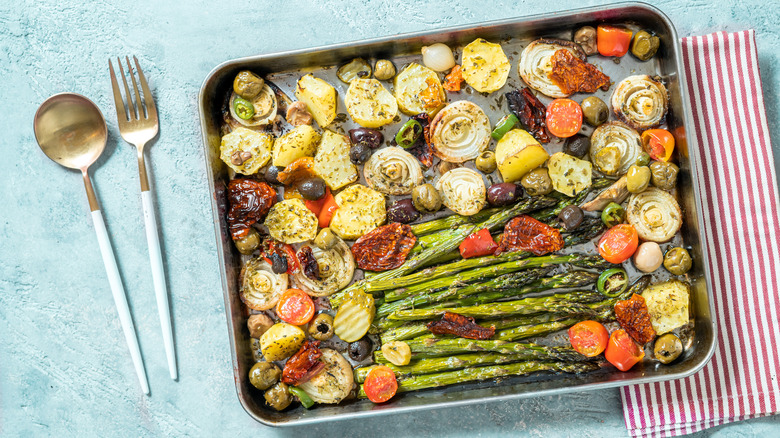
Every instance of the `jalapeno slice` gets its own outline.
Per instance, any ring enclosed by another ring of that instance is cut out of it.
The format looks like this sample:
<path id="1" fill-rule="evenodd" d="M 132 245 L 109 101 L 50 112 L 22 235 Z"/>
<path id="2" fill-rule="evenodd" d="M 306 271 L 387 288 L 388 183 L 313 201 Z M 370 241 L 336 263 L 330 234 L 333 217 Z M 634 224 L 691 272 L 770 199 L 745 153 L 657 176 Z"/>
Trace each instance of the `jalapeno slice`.
<path id="1" fill-rule="evenodd" d="M 411 148 L 415 143 L 423 132 L 423 127 L 419 122 L 413 119 L 410 119 L 404 124 L 395 136 L 396 143 L 403 148 Z"/>
<path id="2" fill-rule="evenodd" d="M 314 401 L 310 397 L 305 391 L 299 388 L 290 385 L 289 390 L 290 393 L 296 396 L 301 403 L 304 408 L 308 409 L 314 405 Z"/>
<path id="3" fill-rule="evenodd" d="M 513 114 L 508 114 L 510 115 L 506 115 L 499 120 L 491 134 L 492 138 L 496 140 L 500 140 L 505 134 L 514 128 L 519 121 L 517 117 Z"/>
<path id="4" fill-rule="evenodd" d="M 612 227 L 623 222 L 625 218 L 625 211 L 621 205 L 614 202 L 610 202 L 604 209 L 601 216 L 602 220 L 607 227 Z"/>
<path id="5" fill-rule="evenodd" d="M 253 117 L 255 113 L 254 107 L 251 102 L 245 99 L 237 97 L 233 101 L 233 108 L 236 115 L 243 120 L 247 120 Z"/>
<path id="6" fill-rule="evenodd" d="M 623 268 L 612 268 L 601 273 L 597 281 L 597 290 L 608 297 L 616 297 L 623 293 L 628 287 L 628 274 Z"/>

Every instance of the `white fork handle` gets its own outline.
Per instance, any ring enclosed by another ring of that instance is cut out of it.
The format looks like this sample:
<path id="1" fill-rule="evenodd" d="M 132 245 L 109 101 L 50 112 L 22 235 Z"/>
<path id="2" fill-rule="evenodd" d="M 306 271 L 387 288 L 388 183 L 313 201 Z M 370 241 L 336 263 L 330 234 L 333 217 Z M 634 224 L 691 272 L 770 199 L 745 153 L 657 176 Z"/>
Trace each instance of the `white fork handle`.
<path id="1" fill-rule="evenodd" d="M 133 323 L 124 289 L 120 277 L 113 251 L 107 233 L 102 215 L 100 210 L 94 210 L 91 213 L 100 249 L 120 321 L 130 352 L 133 363 L 143 391 L 146 395 L 150 394 L 148 382 Z"/>
<path id="2" fill-rule="evenodd" d="M 159 236 L 152 198 L 151 191 L 141 191 L 144 215 L 146 234 L 158 310 L 163 336 L 164 345 L 167 357 L 170 375 L 173 380 L 177 380 L 178 377 L 173 334 L 168 295 L 164 273 L 162 256 L 159 241 Z"/>

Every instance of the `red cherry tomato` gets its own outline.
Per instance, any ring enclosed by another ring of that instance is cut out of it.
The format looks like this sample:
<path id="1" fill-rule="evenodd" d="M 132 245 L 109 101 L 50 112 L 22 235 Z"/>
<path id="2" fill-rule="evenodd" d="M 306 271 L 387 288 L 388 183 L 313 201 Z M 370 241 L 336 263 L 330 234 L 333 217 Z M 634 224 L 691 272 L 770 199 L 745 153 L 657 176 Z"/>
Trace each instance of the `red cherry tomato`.
<path id="1" fill-rule="evenodd" d="M 632 225 L 626 224 L 618 224 L 606 231 L 599 241 L 597 246 L 600 255 L 607 261 L 615 264 L 619 264 L 629 259 L 634 253 L 638 246 L 638 234 L 636 230 Z"/>
<path id="2" fill-rule="evenodd" d="M 619 329 L 612 333 L 605 351 L 605 358 L 613 365 L 621 371 L 627 371 L 644 358 L 644 350 L 632 340 L 625 330 Z"/>
<path id="3" fill-rule="evenodd" d="M 375 403 L 381 403 L 385 402 L 391 398 L 396 394 L 398 387 L 397 381 L 393 371 L 387 366 L 380 365 L 371 369 L 366 377 L 363 386 L 364 391 L 369 399 Z"/>
<path id="4" fill-rule="evenodd" d="M 601 25 L 597 27 L 597 46 L 599 53 L 603 56 L 607 56 L 622 57 L 628 52 L 633 32 L 624 28 L 605 25 Z"/>
<path id="5" fill-rule="evenodd" d="M 609 334 L 605 327 L 599 322 L 590 320 L 580 322 L 571 327 L 568 331 L 569 338 L 572 346 L 576 351 L 588 357 L 596 356 L 603 352 L 606 348 L 609 340 Z"/>
<path id="6" fill-rule="evenodd" d="M 581 129 L 583 116 L 581 106 L 576 102 L 570 99 L 554 99 L 548 106 L 546 112 L 546 124 L 550 133 L 560 138 L 566 138 L 574 135 Z"/>
<path id="7" fill-rule="evenodd" d="M 498 247 L 498 245 L 493 238 L 488 229 L 484 228 L 477 232 L 471 234 L 459 245 L 459 249 L 462 259 L 480 256 L 492 255 Z"/>
<path id="8" fill-rule="evenodd" d="M 675 140 L 671 133 L 665 129 L 651 129 L 643 132 L 641 137 L 644 150 L 655 160 L 665 161 L 669 161 L 675 146 Z"/>
<path id="9" fill-rule="evenodd" d="M 277 304 L 276 311 L 279 318 L 288 323 L 294 325 L 303 325 L 307 323 L 313 318 L 315 309 L 314 303 L 310 296 L 300 289 L 291 288 L 286 290 L 280 298 Z"/>

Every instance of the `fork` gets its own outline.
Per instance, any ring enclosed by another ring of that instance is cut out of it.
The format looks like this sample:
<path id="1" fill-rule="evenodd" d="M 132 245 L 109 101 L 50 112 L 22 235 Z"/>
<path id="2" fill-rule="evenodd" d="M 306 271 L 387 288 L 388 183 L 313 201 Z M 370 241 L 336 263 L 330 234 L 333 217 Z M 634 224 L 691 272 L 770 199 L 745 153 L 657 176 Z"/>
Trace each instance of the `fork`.
<path id="1" fill-rule="evenodd" d="M 171 378 L 176 381 L 178 377 L 168 295 L 164 273 L 155 213 L 144 158 L 144 146 L 158 134 L 158 115 L 152 94 L 136 57 L 133 56 L 136 71 L 143 93 L 143 101 L 141 96 L 130 59 L 126 57 L 127 69 L 132 82 L 134 94 L 130 91 L 121 58 L 117 58 L 126 97 L 126 102 L 122 96 L 111 59 L 108 60 L 119 129 L 123 139 L 137 148 L 138 164 L 147 241 L 150 257 L 152 274 L 159 316 L 163 333 L 163 339 Z"/>

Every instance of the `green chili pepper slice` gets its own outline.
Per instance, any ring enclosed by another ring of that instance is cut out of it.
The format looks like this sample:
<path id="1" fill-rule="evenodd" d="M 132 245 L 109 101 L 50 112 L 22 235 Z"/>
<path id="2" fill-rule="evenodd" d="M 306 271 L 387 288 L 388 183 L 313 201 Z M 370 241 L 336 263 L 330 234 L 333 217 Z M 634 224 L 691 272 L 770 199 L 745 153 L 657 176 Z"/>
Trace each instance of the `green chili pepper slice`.
<path id="1" fill-rule="evenodd" d="M 492 138 L 496 140 L 500 140 L 503 136 L 516 126 L 519 121 L 517 117 L 513 114 L 508 114 L 510 115 L 506 115 L 499 120 L 491 134 Z"/>
<path id="2" fill-rule="evenodd" d="M 298 398 L 304 408 L 309 409 L 314 405 L 314 402 L 308 394 L 303 390 L 293 386 L 289 386 L 289 391 Z"/>
<path id="3" fill-rule="evenodd" d="M 411 148 L 415 143 L 423 132 L 423 127 L 418 121 L 411 119 L 404 124 L 395 136 L 396 143 L 403 148 Z"/>
<path id="4" fill-rule="evenodd" d="M 233 101 L 233 108 L 236 115 L 240 118 L 244 120 L 248 120 L 254 116 L 255 110 L 253 104 L 247 100 L 239 97 L 236 97 Z"/>
<path id="5" fill-rule="evenodd" d="M 614 202 L 610 202 L 605 208 L 602 212 L 601 218 L 604 224 L 608 227 L 612 227 L 623 222 L 625 217 L 625 211 L 621 205 Z"/>
<path id="6" fill-rule="evenodd" d="M 623 293 L 628 287 L 628 274 L 623 268 L 611 268 L 600 274 L 597 283 L 597 290 L 608 297 L 616 297 Z"/>

